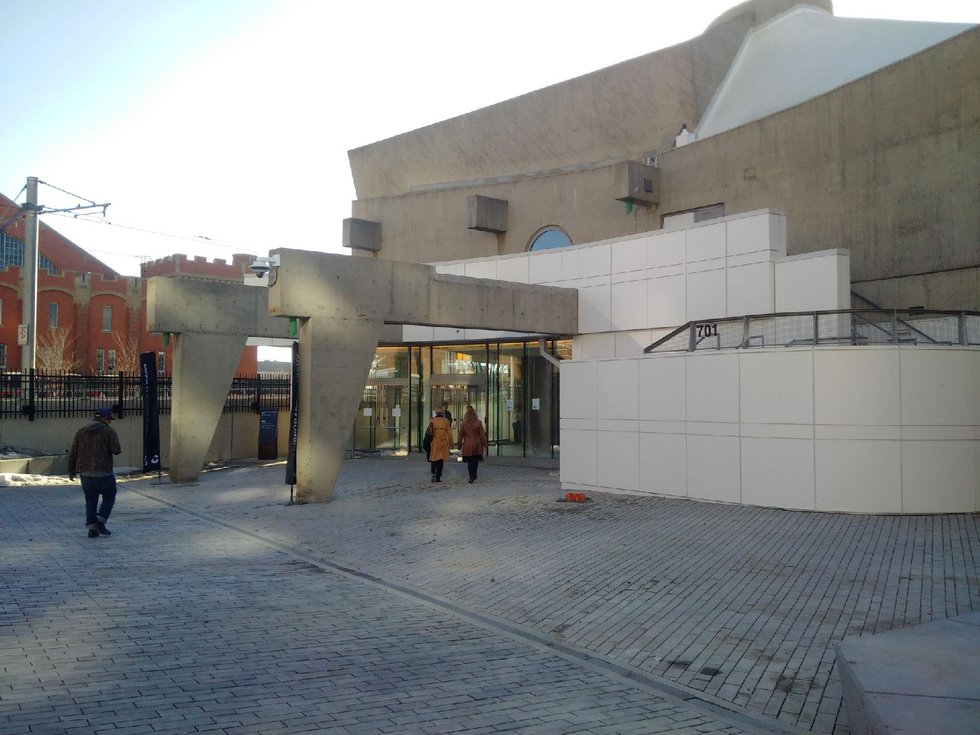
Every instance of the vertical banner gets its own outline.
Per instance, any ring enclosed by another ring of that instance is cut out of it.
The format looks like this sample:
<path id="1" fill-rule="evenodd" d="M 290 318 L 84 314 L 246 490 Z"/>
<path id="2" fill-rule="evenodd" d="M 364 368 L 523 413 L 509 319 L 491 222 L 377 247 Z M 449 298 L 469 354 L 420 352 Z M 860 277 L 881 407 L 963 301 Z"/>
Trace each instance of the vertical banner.
<path id="1" fill-rule="evenodd" d="M 291 400 L 285 484 L 292 486 L 296 484 L 296 458 L 298 434 L 299 392 L 299 344 L 295 341 L 292 346 L 291 387 Z"/>
<path id="2" fill-rule="evenodd" d="M 141 389 L 143 408 L 143 472 L 161 469 L 160 452 L 159 414 L 157 386 L 156 356 L 154 352 L 140 353 Z"/>

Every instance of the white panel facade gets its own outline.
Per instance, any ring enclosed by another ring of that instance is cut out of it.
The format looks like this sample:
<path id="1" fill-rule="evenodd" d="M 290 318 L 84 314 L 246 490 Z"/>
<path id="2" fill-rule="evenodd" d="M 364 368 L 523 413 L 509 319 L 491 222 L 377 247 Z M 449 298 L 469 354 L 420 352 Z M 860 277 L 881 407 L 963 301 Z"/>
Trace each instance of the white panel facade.
<path id="1" fill-rule="evenodd" d="M 536 284 L 560 284 L 563 277 L 563 252 L 559 251 L 546 251 L 528 258 L 529 272 L 529 283 Z"/>
<path id="2" fill-rule="evenodd" d="M 654 433 L 640 432 L 639 437 L 639 491 L 645 493 L 682 497 L 687 497 L 687 479 L 686 434 L 683 430 L 678 433 Z"/>
<path id="3" fill-rule="evenodd" d="M 596 417 L 600 419 L 621 419 L 638 420 L 638 362 L 634 360 L 616 360 L 614 361 L 600 361 L 596 363 Z"/>
<path id="4" fill-rule="evenodd" d="M 813 351 L 808 349 L 771 351 L 761 350 L 742 353 L 740 359 L 740 415 L 742 423 L 757 424 L 794 424 L 812 426 L 814 419 L 813 394 Z"/>
<path id="5" fill-rule="evenodd" d="M 862 513 L 902 513 L 902 480 L 901 443 L 897 441 L 817 440 L 815 444 L 816 510 Z"/>
<path id="6" fill-rule="evenodd" d="M 597 416 L 597 384 L 596 379 L 597 363 L 590 361 L 580 361 L 575 360 L 563 362 L 561 369 L 560 415 L 562 419 L 588 419 L 595 420 Z"/>
<path id="7" fill-rule="evenodd" d="M 741 442 L 742 493 L 741 502 L 745 504 L 772 507 L 809 510 L 815 508 L 814 443 L 809 440 L 778 438 L 762 438 L 742 437 Z"/>
<path id="8" fill-rule="evenodd" d="M 515 257 L 501 258 L 497 264 L 497 279 L 507 281 L 522 283 L 529 283 L 529 256 L 519 256 Z"/>
<path id="9" fill-rule="evenodd" d="M 969 353 L 952 353 L 947 349 L 930 349 L 925 347 L 912 350 L 901 350 L 900 355 L 901 383 L 901 415 L 903 424 L 944 426 L 945 425 L 968 426 L 974 423 L 974 401 L 963 399 L 973 395 L 974 365 L 973 355 Z"/>
<path id="10" fill-rule="evenodd" d="M 687 437 L 687 465 L 688 497 L 718 502 L 741 503 L 741 469 L 739 441 L 738 436 L 712 436 L 689 433 Z"/>
<path id="11" fill-rule="evenodd" d="M 598 433 L 597 440 L 596 457 L 597 465 L 596 469 L 597 483 L 601 486 L 619 490 L 636 492 L 639 488 L 639 434 L 635 431 L 607 431 Z"/>
<path id="12" fill-rule="evenodd" d="M 687 358 L 686 389 L 687 419 L 693 422 L 712 422 L 735 423 L 739 422 L 739 371 L 738 367 L 739 355 L 731 351 L 718 353 L 696 353 Z"/>
<path id="13" fill-rule="evenodd" d="M 817 424 L 872 426 L 898 426 L 900 422 L 900 376 L 898 348 L 884 347 L 861 349 L 850 348 L 825 348 L 814 352 L 814 391 L 815 419 Z"/>
<path id="14" fill-rule="evenodd" d="M 773 286 L 773 265 L 769 262 L 762 262 L 727 268 L 725 316 L 772 313 L 775 309 Z"/>
<path id="15" fill-rule="evenodd" d="M 561 428 L 562 456 L 560 467 L 560 479 L 563 485 L 573 487 L 586 487 L 593 488 L 597 486 L 597 479 L 596 470 L 597 462 L 596 445 L 597 435 L 596 431 L 586 430 L 566 429 L 563 424 Z"/>

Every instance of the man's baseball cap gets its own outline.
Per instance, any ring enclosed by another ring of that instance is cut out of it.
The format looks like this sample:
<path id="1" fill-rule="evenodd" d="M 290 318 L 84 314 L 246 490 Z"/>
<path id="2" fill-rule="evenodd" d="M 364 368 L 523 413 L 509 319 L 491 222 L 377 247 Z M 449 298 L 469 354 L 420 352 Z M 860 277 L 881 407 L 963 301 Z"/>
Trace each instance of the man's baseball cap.
<path id="1" fill-rule="evenodd" d="M 105 419 L 110 421 L 114 418 L 111 408 L 97 408 L 94 415 L 96 419 L 97 418 Z"/>

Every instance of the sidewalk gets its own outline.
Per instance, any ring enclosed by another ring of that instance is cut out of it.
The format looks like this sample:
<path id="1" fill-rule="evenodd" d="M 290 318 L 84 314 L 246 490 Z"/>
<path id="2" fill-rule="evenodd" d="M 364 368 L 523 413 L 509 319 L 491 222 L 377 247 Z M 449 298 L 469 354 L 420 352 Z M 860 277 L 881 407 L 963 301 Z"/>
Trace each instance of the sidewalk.
<path id="1" fill-rule="evenodd" d="M 605 494 L 586 504 L 559 503 L 558 473 L 484 464 L 477 484 L 467 485 L 463 465 L 450 466 L 441 486 L 430 484 L 425 463 L 363 458 L 346 463 L 331 504 L 289 506 L 282 465 L 239 467 L 204 474 L 196 486 L 175 486 L 148 478 L 125 484 L 112 519 L 112 538 L 85 539 L 78 488 L 19 488 L 0 491 L 0 517 L 5 543 L 2 603 L 0 730 L 7 732 L 216 732 L 728 732 L 847 732 L 832 647 L 846 635 L 867 634 L 980 610 L 978 522 L 975 516 L 876 517 L 811 514 Z"/>

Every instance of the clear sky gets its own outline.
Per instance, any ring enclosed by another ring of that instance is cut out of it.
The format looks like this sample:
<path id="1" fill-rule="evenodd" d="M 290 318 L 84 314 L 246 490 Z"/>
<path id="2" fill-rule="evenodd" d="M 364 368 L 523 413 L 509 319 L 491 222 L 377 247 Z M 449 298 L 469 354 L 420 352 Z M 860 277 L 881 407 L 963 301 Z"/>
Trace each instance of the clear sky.
<path id="1" fill-rule="evenodd" d="M 499 0 L 489 3 L 443 0 L 348 2 L 329 0 L 0 0 L 6 31 L 0 50 L 0 192 L 23 203 L 20 191 L 29 175 L 98 203 L 111 202 L 105 220 L 99 215 L 79 220 L 51 214 L 42 219 L 124 275 L 139 275 L 139 261 L 174 253 L 229 258 L 233 252 L 264 254 L 275 246 L 341 252 L 341 223 L 354 197 L 346 151 L 690 39 L 738 1 L 641 2 L 630 5 L 564 0 Z M 837 0 L 836 15 L 970 23 L 980 22 L 980 2 L 956 0 Z M 49 207 L 70 206 L 78 200 L 42 185 L 39 202 Z"/>

